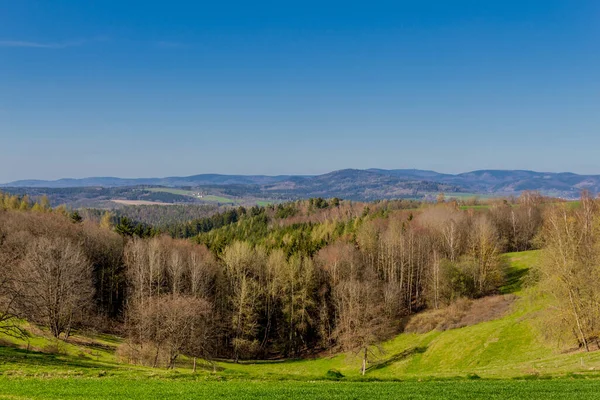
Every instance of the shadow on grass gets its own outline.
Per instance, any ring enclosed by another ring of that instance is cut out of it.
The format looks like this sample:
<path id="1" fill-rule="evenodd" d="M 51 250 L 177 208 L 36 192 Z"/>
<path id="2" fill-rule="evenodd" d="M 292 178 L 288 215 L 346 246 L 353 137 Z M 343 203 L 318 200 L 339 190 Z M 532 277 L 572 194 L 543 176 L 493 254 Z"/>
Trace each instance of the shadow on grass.
<path id="1" fill-rule="evenodd" d="M 8 347 L 0 347 L 0 366 L 13 365 L 16 367 L 21 366 L 66 367 L 64 366 L 91 369 L 113 369 L 117 366 L 108 365 L 104 363 L 100 364 L 96 361 L 82 359 L 60 354 L 51 354 L 23 349 Z"/>
<path id="2" fill-rule="evenodd" d="M 395 354 L 389 358 L 378 363 L 372 365 L 367 368 L 367 372 L 380 369 L 387 367 L 392 364 L 407 358 L 414 355 L 424 353 L 427 349 L 426 345 L 421 347 L 415 347 L 404 351 L 400 353 Z"/>
<path id="3" fill-rule="evenodd" d="M 506 269 L 505 281 L 505 285 L 501 286 L 499 290 L 501 294 L 509 294 L 517 292 L 523 289 L 523 283 L 525 276 L 529 273 L 529 268 L 520 268 L 510 267 Z"/>

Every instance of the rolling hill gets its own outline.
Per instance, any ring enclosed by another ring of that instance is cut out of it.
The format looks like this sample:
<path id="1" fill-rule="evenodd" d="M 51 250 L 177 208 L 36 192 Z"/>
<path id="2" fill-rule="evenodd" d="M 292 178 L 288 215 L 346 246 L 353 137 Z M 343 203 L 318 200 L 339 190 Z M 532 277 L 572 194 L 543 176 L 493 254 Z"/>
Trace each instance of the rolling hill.
<path id="1" fill-rule="evenodd" d="M 0 335 L 0 398 L 107 398 L 107 390 L 111 398 L 185 397 L 204 398 L 224 397 L 253 398 L 356 398 L 357 390 L 371 398 L 404 396 L 408 398 L 597 398 L 600 353 L 561 349 L 554 344 L 546 342 L 536 322 L 538 311 L 546 306 L 535 286 L 522 288 L 522 277 L 505 292 L 515 299 L 508 309 L 490 319 L 447 330 L 436 329 L 421 333 L 402 333 L 382 344 L 371 363 L 364 378 L 360 376 L 360 358 L 351 353 L 325 354 L 311 359 L 232 362 L 223 359 L 212 365 L 199 360 L 199 371 L 193 371 L 193 360 L 181 357 L 173 371 L 129 364 L 123 358 L 125 345 L 122 338 L 112 335 L 75 332 L 68 341 L 56 341 L 44 330 L 32 325 L 25 325 L 29 334 L 27 340 Z M 513 270 L 526 272 L 538 259 L 538 251 L 506 254 Z"/>
<path id="2" fill-rule="evenodd" d="M 7 183 L 0 186 L 7 188 L 68 188 L 101 187 L 105 188 L 147 186 L 161 186 L 175 188 L 217 186 L 236 190 L 238 196 L 244 196 L 244 192 L 252 192 L 254 197 L 293 199 L 311 197 L 338 197 L 356 200 L 371 200 L 408 197 L 421 197 L 427 194 L 442 192 L 451 193 L 470 193 L 486 195 L 515 195 L 526 190 L 536 190 L 548 195 L 567 198 L 577 198 L 582 189 L 600 193 L 600 175 L 580 175 L 572 173 L 552 173 L 521 170 L 481 170 L 457 174 L 445 174 L 427 170 L 407 169 L 386 170 L 382 169 L 344 169 L 320 175 L 281 175 L 277 176 L 204 174 L 182 177 L 150 178 L 135 178 L 127 179 L 111 177 L 96 177 L 77 179 L 61 179 L 53 181 L 35 180 L 24 180 Z"/>

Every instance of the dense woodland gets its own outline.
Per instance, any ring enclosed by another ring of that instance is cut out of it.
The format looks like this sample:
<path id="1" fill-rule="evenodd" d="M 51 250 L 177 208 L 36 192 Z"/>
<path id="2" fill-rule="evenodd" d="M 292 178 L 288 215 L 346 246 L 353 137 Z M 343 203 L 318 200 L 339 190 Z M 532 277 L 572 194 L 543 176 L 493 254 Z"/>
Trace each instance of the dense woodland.
<path id="1" fill-rule="evenodd" d="M 171 204 L 169 205 L 130 205 L 117 208 L 111 210 L 113 220 L 112 224 L 118 224 L 121 218 L 126 218 L 139 224 L 144 224 L 156 227 L 163 227 L 175 225 L 184 225 L 190 221 L 202 219 L 221 212 L 226 211 L 229 207 L 207 204 L 198 205 L 190 204 Z M 90 219 L 99 222 L 107 211 L 103 209 L 85 208 L 79 208 L 78 213 L 85 219 Z"/>
<path id="2" fill-rule="evenodd" d="M 496 293 L 505 280 L 506 269 L 501 256 L 504 252 L 543 248 L 546 260 L 535 273 L 544 290 L 555 300 L 550 316 L 559 328 L 587 350 L 598 338 L 600 316 L 599 259 L 600 203 L 585 193 L 580 204 L 565 203 L 525 191 L 519 198 L 491 201 L 486 206 L 463 206 L 440 196 L 436 205 L 405 200 L 365 203 L 319 198 L 263 207 L 235 208 L 211 216 L 159 228 L 107 213 L 90 219 L 63 207 L 51 208 L 46 198 L 34 203 L 26 197 L 0 195 L 0 329 L 10 334 L 21 335 L 19 318 L 45 326 L 55 337 L 67 340 L 73 329 L 117 332 L 129 338 L 121 353 L 129 362 L 171 367 L 180 355 L 206 359 L 227 358 L 232 360 L 305 356 L 320 351 L 351 351 L 362 355 L 365 368 L 374 345 L 401 331 L 405 318 L 422 310 L 442 308 L 462 298 L 476 298 Z"/>

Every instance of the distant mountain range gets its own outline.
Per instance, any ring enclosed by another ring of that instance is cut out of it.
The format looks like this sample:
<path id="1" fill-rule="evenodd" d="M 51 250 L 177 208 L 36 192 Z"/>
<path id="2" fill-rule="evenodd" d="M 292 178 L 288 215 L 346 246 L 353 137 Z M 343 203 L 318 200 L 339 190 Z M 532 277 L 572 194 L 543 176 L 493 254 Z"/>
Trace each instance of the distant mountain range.
<path id="1" fill-rule="evenodd" d="M 155 186 L 174 187 L 234 186 L 241 190 L 245 187 L 256 195 L 296 198 L 301 197 L 338 197 L 361 200 L 369 200 L 418 196 L 425 194 L 439 192 L 456 193 L 473 193 L 485 195 L 512 195 L 527 190 L 536 190 L 548 195 L 570 198 L 576 198 L 583 189 L 600 193 L 600 175 L 580 175 L 572 173 L 551 173 L 520 170 L 481 170 L 458 174 L 445 174 L 427 170 L 407 169 L 386 170 L 382 169 L 345 169 L 321 175 L 281 175 L 277 176 L 255 175 L 235 175 L 203 174 L 184 177 L 140 178 L 127 179 L 111 177 L 95 177 L 79 179 L 61 179 L 52 181 L 38 180 L 22 180 L 0 185 L 0 187 L 25 188 L 62 188 Z"/>

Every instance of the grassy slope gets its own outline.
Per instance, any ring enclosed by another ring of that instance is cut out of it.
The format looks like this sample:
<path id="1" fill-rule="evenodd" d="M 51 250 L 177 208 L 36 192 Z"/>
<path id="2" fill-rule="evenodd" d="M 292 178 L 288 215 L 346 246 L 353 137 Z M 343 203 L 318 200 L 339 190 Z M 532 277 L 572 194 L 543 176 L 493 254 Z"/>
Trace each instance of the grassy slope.
<path id="1" fill-rule="evenodd" d="M 385 352 L 377 361 L 380 365 L 368 371 L 368 377 L 381 379 L 466 376 L 473 373 L 486 378 L 508 378 L 535 375 L 560 375 L 570 373 L 583 373 L 596 376 L 596 370 L 600 372 L 600 352 L 562 354 L 553 343 L 545 343 L 534 321 L 536 312 L 544 307 L 544 300 L 535 295 L 536 288 L 523 289 L 521 284 L 529 267 L 538 260 L 539 252 L 529 252 L 506 254 L 510 263 L 509 280 L 503 289 L 504 293 L 515 293 L 518 297 L 511 312 L 503 318 L 466 327 L 442 332 L 434 331 L 423 334 L 402 334 L 383 345 Z M 328 369 L 338 369 L 348 377 L 359 377 L 360 360 L 349 355 L 338 355 L 333 357 L 276 364 L 224 365 L 227 369 L 250 375 L 265 377 L 280 375 L 322 377 Z"/>
<path id="2" fill-rule="evenodd" d="M 511 312 L 502 318 L 467 327 L 441 332 L 435 331 L 423 334 L 402 334 L 384 344 L 385 354 L 380 355 L 366 377 L 370 380 L 415 380 L 452 377 L 464 377 L 474 374 L 484 378 L 506 378 L 530 376 L 579 376 L 594 377 L 600 369 L 600 353 L 560 353 L 553 344 L 544 343 L 534 322 L 535 312 L 544 307 L 544 301 L 531 293 L 536 288 L 522 289 L 523 272 L 537 260 L 537 252 L 507 254 L 511 266 L 510 275 L 513 279 L 504 288 L 506 292 L 515 292 L 518 296 Z M 184 360 L 175 372 L 118 363 L 113 351 L 120 342 L 118 338 L 104 335 L 93 337 L 74 336 L 79 344 L 59 342 L 61 356 L 25 351 L 28 343 L 5 337 L 0 339 L 20 348 L 0 347 L 0 388 L 8 384 L 7 376 L 20 380 L 24 377 L 49 377 L 74 376 L 134 380 L 148 377 L 194 379 L 232 379 L 273 380 L 288 379 L 303 380 L 324 379 L 329 369 L 337 369 L 347 377 L 343 380 L 359 380 L 359 359 L 347 354 L 308 360 L 277 362 L 262 362 L 242 364 L 221 363 L 222 370 L 216 374 L 202 373 L 194 376 Z M 47 350 L 57 344 L 41 332 L 33 329 L 35 333 L 29 341 L 31 350 Z"/>
<path id="3" fill-rule="evenodd" d="M 600 352 L 588 354 L 579 353 L 561 354 L 552 345 L 544 344 L 532 322 L 536 311 L 544 307 L 543 301 L 530 293 L 536 289 L 521 289 L 524 272 L 537 258 L 537 252 L 507 254 L 510 263 L 509 280 L 503 291 L 516 293 L 519 297 L 511 313 L 502 318 L 468 327 L 442 332 L 431 332 L 423 334 L 403 334 L 384 344 L 385 354 L 378 359 L 379 365 L 368 372 L 367 380 L 401 380 L 406 382 L 344 382 L 310 381 L 323 378 L 329 369 L 338 369 L 346 375 L 345 381 L 359 379 L 359 360 L 349 355 L 339 355 L 312 360 L 243 364 L 220 363 L 223 370 L 215 374 L 204 372 L 193 375 L 186 364 L 174 372 L 121 364 L 116 361 L 114 350 L 121 340 L 110 336 L 74 336 L 76 343 L 59 343 L 60 356 L 25 350 L 27 342 L 5 337 L 0 339 L 20 348 L 0 347 L 0 399 L 29 398 L 83 399 L 120 398 L 230 398 L 234 396 L 241 399 L 260 397 L 278 398 L 322 398 L 331 399 L 364 398 L 514 398 L 550 399 L 557 398 L 596 398 L 600 387 L 600 381 L 573 379 L 523 381 L 491 380 L 438 380 L 445 377 L 464 377 L 475 374 L 485 378 L 503 378 L 545 375 L 575 377 L 593 377 L 600 368 Z M 48 350 L 57 344 L 46 334 L 30 327 L 33 333 L 28 345 L 34 350 Z M 296 381 L 278 382 L 289 377 Z M 217 381 L 233 380 L 226 383 Z"/>

